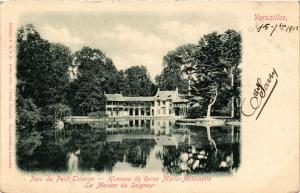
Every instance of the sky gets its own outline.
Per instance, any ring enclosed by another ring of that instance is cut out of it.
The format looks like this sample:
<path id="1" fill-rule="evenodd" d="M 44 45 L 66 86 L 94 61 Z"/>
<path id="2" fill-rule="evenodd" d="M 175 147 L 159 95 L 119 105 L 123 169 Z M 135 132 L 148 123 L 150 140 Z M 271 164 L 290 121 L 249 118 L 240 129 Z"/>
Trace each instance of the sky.
<path id="1" fill-rule="evenodd" d="M 203 35 L 216 31 L 221 33 L 229 29 L 233 29 L 238 30 L 234 16 L 223 14 L 221 18 L 213 14 L 209 14 L 200 12 L 170 12 L 166 13 L 154 11 L 141 11 L 131 12 L 125 11 L 111 12 L 108 11 L 104 12 L 59 12 L 35 13 L 24 15 L 20 20 L 20 26 L 29 23 L 34 25 L 43 38 L 53 42 L 61 43 L 67 46 L 74 52 L 79 50 L 84 46 L 99 49 L 112 59 L 117 69 L 122 70 L 134 65 L 144 65 L 147 69 L 152 80 L 162 71 L 162 59 L 169 51 L 173 50 L 182 45 L 189 43 L 197 43 Z"/>

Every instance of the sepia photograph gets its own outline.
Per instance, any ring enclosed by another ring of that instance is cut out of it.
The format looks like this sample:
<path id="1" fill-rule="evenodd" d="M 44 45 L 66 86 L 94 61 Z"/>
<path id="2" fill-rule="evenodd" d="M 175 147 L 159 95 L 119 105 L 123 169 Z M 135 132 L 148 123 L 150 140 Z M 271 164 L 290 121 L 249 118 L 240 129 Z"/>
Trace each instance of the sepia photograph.
<path id="1" fill-rule="evenodd" d="M 188 13 L 182 12 L 174 14 L 151 12 L 121 12 L 83 12 L 79 13 L 69 12 L 30 13 L 21 16 L 16 35 L 16 162 L 19 169 L 26 172 L 101 172 L 110 173 L 127 171 L 158 172 L 169 175 L 192 174 L 230 175 L 237 172 L 240 166 L 240 152 L 241 140 L 240 136 L 241 72 L 242 35 L 237 25 L 227 25 L 219 20 L 234 19 L 232 15 L 216 18 L 200 13 Z"/>
<path id="2" fill-rule="evenodd" d="M 0 89 L 1 108 L 0 117 L 0 192 L 11 193 L 81 193 L 85 192 L 100 193 L 221 193 L 286 193 L 299 192 L 300 65 L 299 8 L 299 2 L 255 2 L 174 0 L 129 1 L 125 0 L 101 1 L 84 1 L 12 1 L 0 3 Z"/>

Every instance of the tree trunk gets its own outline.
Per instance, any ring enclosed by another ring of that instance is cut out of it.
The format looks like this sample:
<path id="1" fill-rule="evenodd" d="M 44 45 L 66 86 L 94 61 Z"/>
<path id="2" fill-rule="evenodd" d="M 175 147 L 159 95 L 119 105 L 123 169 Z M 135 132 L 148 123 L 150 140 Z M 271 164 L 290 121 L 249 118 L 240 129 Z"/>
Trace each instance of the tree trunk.
<path id="1" fill-rule="evenodd" d="M 234 109 L 235 104 L 234 106 L 235 101 L 234 98 L 236 97 L 232 97 L 231 100 L 231 118 L 234 118 L 235 114 L 235 107 Z"/>
<path id="2" fill-rule="evenodd" d="M 235 111 L 234 104 L 234 98 L 236 97 L 232 97 L 231 100 L 231 118 L 234 118 L 234 111 L 235 113 L 234 109 Z M 233 89 L 234 83 L 234 82 L 233 67 L 232 69 L 231 67 L 231 75 L 230 73 L 231 79 L 231 89 Z"/>
<path id="3" fill-rule="evenodd" d="M 212 139 L 210 130 L 210 126 L 206 126 L 208 139 L 210 143 L 210 145 L 212 145 L 215 150 L 215 157 L 217 155 L 217 151 L 218 151 L 215 141 Z"/>
<path id="4" fill-rule="evenodd" d="M 211 114 L 211 108 L 212 106 L 216 101 L 218 94 L 218 90 L 216 87 L 216 93 L 214 98 L 212 102 L 208 105 L 207 112 L 207 117 L 205 118 L 210 118 Z"/>
<path id="5" fill-rule="evenodd" d="M 212 141 L 210 129 L 210 126 L 206 126 L 208 139 L 210 141 Z"/>
<path id="6" fill-rule="evenodd" d="M 231 126 L 231 146 L 233 146 L 234 140 L 234 126 Z M 230 171 L 232 171 L 233 167 L 233 149 L 231 149 L 231 153 L 230 156 L 231 160 L 230 167 Z"/>

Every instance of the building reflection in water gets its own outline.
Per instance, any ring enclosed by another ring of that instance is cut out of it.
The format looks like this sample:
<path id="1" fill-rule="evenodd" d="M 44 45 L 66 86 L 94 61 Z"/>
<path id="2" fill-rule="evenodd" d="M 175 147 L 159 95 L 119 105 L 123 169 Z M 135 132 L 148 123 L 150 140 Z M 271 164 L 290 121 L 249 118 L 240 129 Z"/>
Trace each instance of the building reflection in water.
<path id="1" fill-rule="evenodd" d="M 147 163 L 154 159 L 160 160 L 162 167 L 155 169 L 160 169 L 168 173 L 182 173 L 217 172 L 227 171 L 230 172 L 237 169 L 239 165 L 239 128 L 232 126 L 212 127 L 210 126 L 204 127 L 175 124 L 175 120 L 161 119 L 144 120 L 142 119 L 134 119 L 130 120 L 115 121 L 108 124 L 106 130 L 107 138 L 106 143 L 119 143 L 129 148 L 124 153 L 124 162 L 131 163 L 133 167 L 139 167 L 143 168 L 147 166 Z M 150 156 L 151 151 L 155 151 L 155 156 Z M 148 166 L 152 168 L 156 166 Z"/>
<path id="2" fill-rule="evenodd" d="M 235 171 L 239 167 L 240 161 L 240 130 L 239 126 L 217 126 L 203 127 L 192 125 L 177 124 L 175 120 L 165 119 L 126 119 L 112 120 L 108 123 L 94 122 L 87 124 L 66 124 L 63 134 L 56 134 L 51 129 L 43 131 L 40 145 L 33 152 L 31 156 L 20 157 L 18 161 L 22 169 L 33 171 L 43 171 L 47 170 L 62 171 L 97 171 L 101 172 L 128 171 L 141 170 L 147 172 L 154 172 L 161 171 L 169 174 L 192 173 L 229 172 Z"/>

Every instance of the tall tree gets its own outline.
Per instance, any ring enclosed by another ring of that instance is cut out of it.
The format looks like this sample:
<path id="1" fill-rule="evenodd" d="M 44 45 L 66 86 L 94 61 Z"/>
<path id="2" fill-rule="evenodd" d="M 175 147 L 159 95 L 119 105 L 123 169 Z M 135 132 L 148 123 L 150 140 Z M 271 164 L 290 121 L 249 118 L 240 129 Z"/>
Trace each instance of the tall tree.
<path id="1" fill-rule="evenodd" d="M 42 38 L 32 25 L 28 24 L 20 28 L 17 35 L 17 75 L 19 90 L 20 94 L 25 98 L 31 98 L 36 105 L 40 107 L 65 101 L 65 89 L 69 82 L 69 78 L 68 69 L 71 63 L 71 57 L 69 48 L 60 44 L 52 44 Z"/>
<path id="2" fill-rule="evenodd" d="M 161 89 L 166 90 L 175 90 L 176 87 L 178 87 L 180 92 L 184 93 L 188 93 L 191 82 L 193 70 L 194 57 L 195 51 L 196 53 L 197 46 L 193 44 L 188 44 L 181 46 L 172 51 L 168 52 L 166 56 L 164 56 L 163 61 L 163 69 L 161 74 L 156 77 L 156 83 Z"/>
<path id="3" fill-rule="evenodd" d="M 153 82 L 151 80 L 148 72 L 145 66 L 133 66 L 125 70 L 124 75 L 125 79 L 125 83 L 128 85 L 127 90 L 126 89 L 124 95 L 131 96 L 153 96 L 155 93 L 156 89 Z"/>
<path id="4" fill-rule="evenodd" d="M 35 103 L 39 106 L 43 105 L 46 98 L 43 94 L 47 89 L 43 85 L 45 82 L 47 68 L 50 64 L 48 60 L 50 57 L 49 49 L 50 45 L 47 41 L 43 40 L 35 29 L 33 25 L 29 24 L 22 27 L 18 30 L 17 37 L 17 77 L 19 93 L 21 97 L 28 98 L 32 98 L 34 103 Z"/>
<path id="5" fill-rule="evenodd" d="M 72 57 L 71 52 L 69 48 L 61 44 L 57 43 L 51 43 L 49 48 L 50 54 L 51 67 L 48 68 L 48 72 L 49 76 L 46 81 L 49 86 L 49 90 L 44 94 L 47 94 L 49 99 L 48 102 L 50 104 L 56 104 L 61 103 L 65 104 L 67 102 L 66 95 L 66 89 L 68 86 L 70 82 L 69 68 L 70 68 L 72 61 Z"/>
<path id="6" fill-rule="evenodd" d="M 82 115 L 86 115 L 91 112 L 104 111 L 106 99 L 103 92 L 112 93 L 120 92 L 120 88 L 119 83 L 123 76 L 118 72 L 111 59 L 106 56 L 103 52 L 97 49 L 93 49 L 88 47 L 83 47 L 80 51 L 76 52 L 74 57 L 73 68 L 76 68 L 76 74 L 74 79 L 71 85 L 71 89 L 68 95 L 71 97 L 72 105 L 75 114 Z"/>
<path id="7" fill-rule="evenodd" d="M 192 89 L 193 94 L 201 96 L 201 104 L 196 107 L 201 111 L 203 106 L 207 107 L 206 115 L 210 118 L 212 106 L 215 106 L 214 113 L 229 115 L 231 108 L 231 117 L 238 117 L 239 111 L 235 111 L 239 104 L 241 82 L 239 65 L 241 61 L 241 37 L 239 33 L 233 30 L 227 30 L 224 34 L 219 34 L 215 32 L 204 36 L 197 44 L 188 44 L 181 46 L 170 52 L 163 58 L 163 70 L 161 74 L 156 77 L 156 83 L 160 88 L 168 90 L 174 90 L 177 86 L 182 93 L 188 93 Z"/>
<path id="8" fill-rule="evenodd" d="M 230 85 L 231 87 L 231 92 L 229 92 L 231 95 L 231 116 L 232 118 L 238 116 L 239 116 L 239 111 L 234 111 L 236 110 L 234 109 L 239 107 L 240 92 L 241 83 L 240 74 L 240 70 L 239 65 L 241 61 L 241 35 L 237 32 L 233 30 L 227 30 L 223 35 L 222 33 L 221 39 L 223 44 L 222 47 L 221 60 L 226 64 L 227 68 L 231 81 Z"/>
<path id="9" fill-rule="evenodd" d="M 46 40 L 44 40 L 36 30 L 33 25 L 28 24 L 19 28 L 17 35 L 17 111 L 17 118 L 20 120 L 26 120 L 22 118 L 33 114 L 27 110 L 31 105 L 30 111 L 37 109 L 39 113 L 35 114 L 41 116 L 39 121 L 43 121 L 45 117 L 48 117 L 48 107 L 59 103 L 64 104 L 66 103 L 65 91 L 69 83 L 69 78 L 68 69 L 71 63 L 71 58 L 70 49 L 63 45 L 50 43 Z M 46 121 L 53 121 L 54 115 L 50 120 L 46 118 Z"/>
<path id="10" fill-rule="evenodd" d="M 194 92 L 197 94 L 203 96 L 203 102 L 207 107 L 207 118 L 210 118 L 211 114 L 211 108 L 215 103 L 219 94 L 228 92 L 229 88 L 228 77 L 226 66 L 227 67 L 225 63 L 221 61 L 222 46 L 221 35 L 215 32 L 204 36 L 199 42 L 198 49 L 195 55 L 195 69 Z"/>

